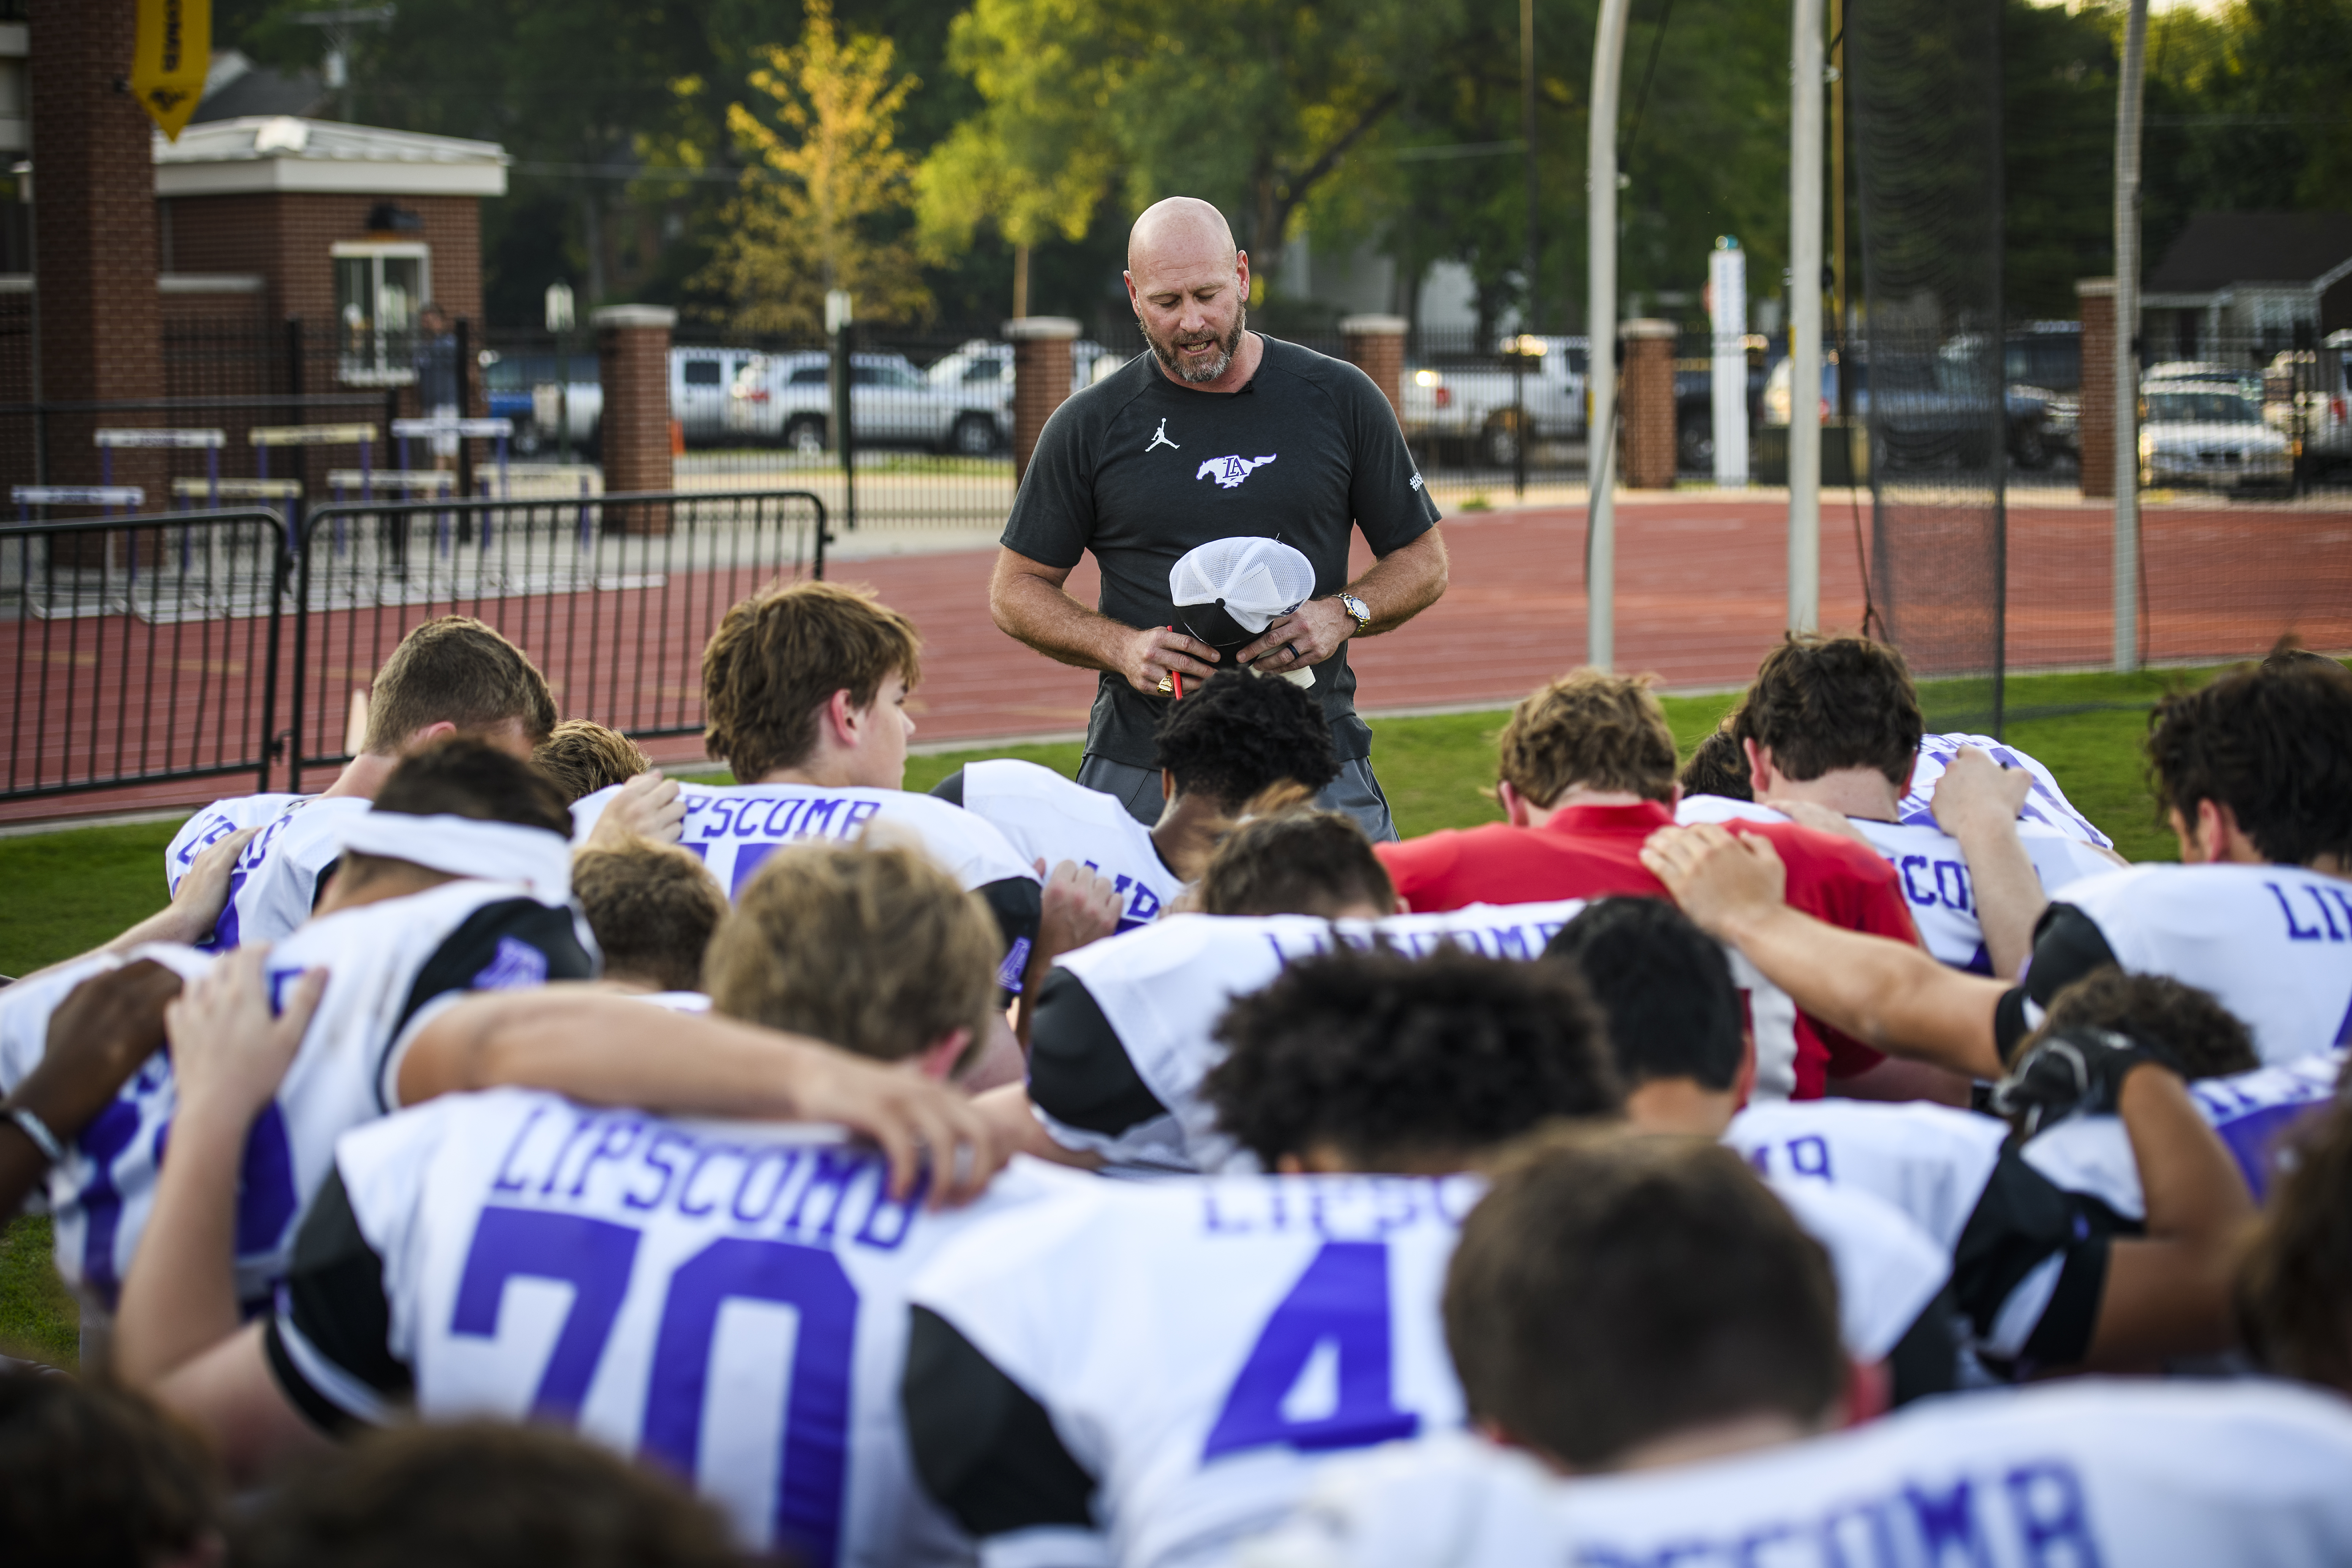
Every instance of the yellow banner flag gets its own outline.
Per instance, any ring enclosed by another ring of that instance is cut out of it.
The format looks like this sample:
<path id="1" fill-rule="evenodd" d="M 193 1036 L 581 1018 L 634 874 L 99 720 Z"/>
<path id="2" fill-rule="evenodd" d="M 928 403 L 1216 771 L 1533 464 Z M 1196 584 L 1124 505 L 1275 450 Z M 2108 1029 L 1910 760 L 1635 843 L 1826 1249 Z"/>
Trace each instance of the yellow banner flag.
<path id="1" fill-rule="evenodd" d="M 137 0 L 136 40 L 130 82 L 133 94 L 167 138 L 175 142 L 199 104 L 208 71 L 211 38 L 211 0 Z"/>

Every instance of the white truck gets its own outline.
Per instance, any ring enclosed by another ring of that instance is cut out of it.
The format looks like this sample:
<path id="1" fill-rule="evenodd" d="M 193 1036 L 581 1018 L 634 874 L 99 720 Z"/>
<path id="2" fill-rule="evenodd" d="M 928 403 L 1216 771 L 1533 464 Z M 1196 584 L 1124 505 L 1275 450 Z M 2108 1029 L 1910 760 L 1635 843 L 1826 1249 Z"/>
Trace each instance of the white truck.
<path id="1" fill-rule="evenodd" d="M 1498 353 L 1508 354 L 1516 348 L 1537 348 L 1538 353 L 1523 354 L 1524 371 L 1501 367 L 1508 362 L 1472 365 L 1407 364 L 1402 390 L 1403 426 L 1409 440 L 1458 441 L 1474 445 L 1474 459 L 1503 467 L 1517 461 L 1522 407 L 1528 433 L 1538 442 L 1574 439 L 1584 433 L 1588 411 L 1586 390 L 1589 340 L 1580 336 L 1507 338 L 1498 342 Z"/>

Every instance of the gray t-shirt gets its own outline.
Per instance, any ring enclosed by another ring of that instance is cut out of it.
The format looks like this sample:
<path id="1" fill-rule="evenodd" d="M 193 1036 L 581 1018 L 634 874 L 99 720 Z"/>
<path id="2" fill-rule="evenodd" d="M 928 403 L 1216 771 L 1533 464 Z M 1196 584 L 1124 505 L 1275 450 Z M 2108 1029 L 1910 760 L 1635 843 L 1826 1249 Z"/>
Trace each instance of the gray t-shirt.
<path id="1" fill-rule="evenodd" d="M 1227 536 L 1276 537 L 1301 551 L 1316 568 L 1315 597 L 1328 596 L 1346 587 L 1350 529 L 1360 527 L 1375 555 L 1386 555 L 1416 539 L 1439 520 L 1389 402 L 1356 366 L 1262 334 L 1265 353 L 1254 379 L 1237 394 L 1205 393 L 1170 381 L 1149 352 L 1065 402 L 1046 423 L 1000 542 L 1003 546 L 1048 566 L 1071 568 L 1091 549 L 1102 571 L 1101 614 L 1138 628 L 1176 623 L 1168 581 L 1176 560 L 1195 546 Z M 1137 694 L 1120 675 L 1103 672 L 1090 719 L 1086 751 L 1133 766 L 1153 766 L 1153 729 L 1171 699 Z M 1346 647 L 1315 670 L 1316 687 L 1342 759 L 1370 755 L 1370 731 L 1355 714 Z"/>

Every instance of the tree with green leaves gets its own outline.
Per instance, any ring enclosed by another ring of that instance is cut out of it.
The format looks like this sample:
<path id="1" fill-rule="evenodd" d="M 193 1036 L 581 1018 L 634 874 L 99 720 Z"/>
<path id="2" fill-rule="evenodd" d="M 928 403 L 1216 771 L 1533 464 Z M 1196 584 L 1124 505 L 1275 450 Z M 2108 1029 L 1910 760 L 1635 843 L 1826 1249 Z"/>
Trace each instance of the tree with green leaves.
<path id="1" fill-rule="evenodd" d="M 812 332 L 822 329 L 827 291 L 846 289 L 865 320 L 895 322 L 928 317 L 932 304 L 914 247 L 886 226 L 911 205 L 915 158 L 896 141 L 896 121 L 917 80 L 896 72 L 891 41 L 869 35 L 840 36 L 828 0 L 805 0 L 805 26 L 796 46 L 762 47 L 748 82 L 765 100 L 758 110 L 740 101 L 729 105 L 728 126 L 749 160 L 708 276 L 732 300 L 731 326 L 754 332 Z"/>

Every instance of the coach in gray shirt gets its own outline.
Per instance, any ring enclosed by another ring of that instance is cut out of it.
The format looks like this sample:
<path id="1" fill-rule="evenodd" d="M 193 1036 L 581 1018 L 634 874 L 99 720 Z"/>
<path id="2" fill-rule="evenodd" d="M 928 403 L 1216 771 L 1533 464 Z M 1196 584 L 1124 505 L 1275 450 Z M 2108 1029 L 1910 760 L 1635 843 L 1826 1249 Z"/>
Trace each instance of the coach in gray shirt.
<path id="1" fill-rule="evenodd" d="M 1354 366 L 1245 329 L 1248 263 L 1215 206 L 1181 196 L 1155 204 L 1130 231 L 1127 288 L 1150 351 L 1063 404 L 1045 425 L 1014 503 L 991 583 L 991 610 L 1000 628 L 1058 661 L 1102 670 L 1078 781 L 1119 797 L 1140 822 L 1156 822 L 1162 802 L 1151 740 L 1171 675 L 1205 679 L 1223 661 L 1215 650 L 1179 630 L 1168 584 L 1172 564 L 1194 546 L 1233 535 L 1277 538 L 1301 551 L 1316 568 L 1316 595 L 1234 656 L 1270 675 L 1310 667 L 1343 768 L 1318 803 L 1350 813 L 1375 840 L 1397 837 L 1370 762 L 1370 731 L 1354 710 L 1355 679 L 1343 647 L 1350 637 L 1391 631 L 1441 596 L 1448 570 L 1438 519 L 1386 397 Z M 1103 574 L 1099 612 L 1080 605 L 1063 589 L 1069 574 L 1090 549 Z M 1377 560 L 1353 584 L 1346 577 L 1351 529 L 1360 528 Z"/>

